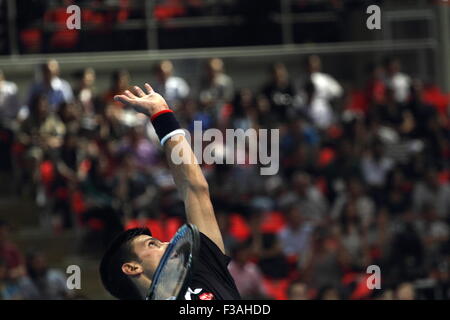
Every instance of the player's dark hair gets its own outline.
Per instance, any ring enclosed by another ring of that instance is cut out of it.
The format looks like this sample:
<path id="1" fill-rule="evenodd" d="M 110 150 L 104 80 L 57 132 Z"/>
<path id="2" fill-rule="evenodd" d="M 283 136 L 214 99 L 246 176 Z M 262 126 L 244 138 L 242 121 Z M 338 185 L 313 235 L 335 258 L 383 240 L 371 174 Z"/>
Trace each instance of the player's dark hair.
<path id="1" fill-rule="evenodd" d="M 151 236 L 150 230 L 145 228 L 133 228 L 120 233 L 113 241 L 102 258 L 99 270 L 102 282 L 107 291 L 115 297 L 121 300 L 141 300 L 142 297 L 137 287 L 131 280 L 122 270 L 122 265 L 127 262 L 134 261 L 140 261 L 132 246 L 133 239 L 141 235 L 147 235 Z"/>

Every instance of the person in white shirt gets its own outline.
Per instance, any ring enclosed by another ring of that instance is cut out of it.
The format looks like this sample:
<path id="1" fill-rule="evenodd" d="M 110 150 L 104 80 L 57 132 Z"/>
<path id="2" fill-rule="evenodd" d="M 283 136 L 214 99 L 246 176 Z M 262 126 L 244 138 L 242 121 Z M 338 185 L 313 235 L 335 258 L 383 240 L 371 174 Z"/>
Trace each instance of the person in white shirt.
<path id="1" fill-rule="evenodd" d="M 401 65 L 399 60 L 394 58 L 385 58 L 384 65 L 386 76 L 385 80 L 386 86 L 394 91 L 394 98 L 397 103 L 406 103 L 409 97 L 411 82 L 411 78 L 407 75 L 401 72 Z"/>
<path id="2" fill-rule="evenodd" d="M 208 109 L 216 117 L 220 119 L 220 116 L 224 106 L 232 101 L 235 94 L 233 81 L 231 77 L 226 74 L 223 60 L 218 58 L 212 58 L 207 61 L 206 66 L 206 73 L 200 84 L 199 97 L 200 103 Z"/>
<path id="3" fill-rule="evenodd" d="M 322 98 L 318 95 L 316 87 L 312 81 L 309 81 L 305 86 L 305 99 L 303 102 L 303 107 L 304 111 L 308 116 L 313 125 L 317 128 L 321 130 L 325 130 L 329 128 L 335 121 L 335 115 L 332 108 L 330 104 L 326 99 Z"/>
<path id="4" fill-rule="evenodd" d="M 316 55 L 312 55 L 307 58 L 306 69 L 307 73 L 309 76 L 316 89 L 316 94 L 318 98 L 324 99 L 329 102 L 332 100 L 339 98 L 343 95 L 343 89 L 339 82 L 330 75 L 322 72 L 322 65 L 320 57 Z"/>
<path id="5" fill-rule="evenodd" d="M 168 60 L 164 60 L 157 64 L 155 71 L 157 79 L 157 83 L 155 83 L 154 87 L 156 91 L 161 93 L 165 98 L 170 107 L 174 110 L 178 109 L 178 108 L 184 99 L 188 98 L 190 92 L 190 88 L 187 82 L 183 78 L 173 75 L 174 69 L 172 62 Z"/>
<path id="6" fill-rule="evenodd" d="M 55 59 L 51 59 L 40 66 L 40 75 L 41 79 L 32 84 L 28 95 L 27 106 L 29 106 L 33 98 L 41 94 L 45 94 L 46 95 L 52 111 L 57 111 L 61 103 L 65 102 L 67 103 L 72 101 L 74 97 L 71 85 L 67 81 L 60 78 L 59 75 L 60 71 L 59 64 Z"/>
<path id="7" fill-rule="evenodd" d="M 385 156 L 383 144 L 379 140 L 375 140 L 372 144 L 372 147 L 369 153 L 361 159 L 362 173 L 365 181 L 369 187 L 382 188 L 386 185 L 389 172 L 393 169 L 395 163 L 390 157 Z"/>
<path id="8" fill-rule="evenodd" d="M 259 299 L 268 297 L 268 293 L 263 283 L 263 274 L 257 264 L 251 261 L 251 250 L 249 241 L 245 241 L 236 245 L 235 246 L 232 251 L 232 260 L 228 266 L 229 271 L 236 283 L 239 292 L 244 299 Z"/>
<path id="9" fill-rule="evenodd" d="M 303 265 L 306 261 L 311 249 L 312 240 L 312 236 L 316 226 L 314 222 L 304 218 L 298 205 L 292 204 L 286 211 L 287 225 L 277 234 L 280 241 L 283 251 L 286 256 L 297 256 L 301 265 Z"/>
<path id="10" fill-rule="evenodd" d="M 306 74 L 298 82 L 299 93 L 298 98 L 298 105 L 307 109 L 306 111 L 314 124 L 317 128 L 325 130 L 331 126 L 335 122 L 335 117 L 332 105 L 333 101 L 343 96 L 343 87 L 331 75 L 321 72 L 322 66 L 320 58 L 316 55 L 311 55 L 306 60 L 306 66 L 305 64 Z"/>
<path id="11" fill-rule="evenodd" d="M 12 82 L 6 80 L 4 74 L 2 70 L 0 70 L 0 123 L 6 124 L 12 120 L 16 119 L 20 106 L 18 96 L 18 88 L 16 84 Z"/>

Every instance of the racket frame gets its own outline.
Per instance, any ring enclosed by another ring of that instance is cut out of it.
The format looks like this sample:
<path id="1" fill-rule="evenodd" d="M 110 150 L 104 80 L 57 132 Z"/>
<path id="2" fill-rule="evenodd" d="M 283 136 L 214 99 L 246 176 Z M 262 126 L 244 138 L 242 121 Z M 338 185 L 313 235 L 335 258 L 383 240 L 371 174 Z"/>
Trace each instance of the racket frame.
<path id="1" fill-rule="evenodd" d="M 182 286 L 175 300 L 180 300 L 186 292 L 189 283 L 193 275 L 193 271 L 195 266 L 195 261 L 197 258 L 200 245 L 200 236 L 198 228 L 192 224 L 185 224 L 180 228 L 171 240 L 163 256 L 160 261 L 153 277 L 152 282 L 145 300 L 155 300 L 151 297 L 153 297 L 160 276 L 162 271 L 174 248 L 180 236 L 179 232 L 184 228 L 188 228 L 190 233 L 192 233 L 193 239 L 192 251 L 190 255 L 189 262 L 189 267 L 185 278 Z"/>

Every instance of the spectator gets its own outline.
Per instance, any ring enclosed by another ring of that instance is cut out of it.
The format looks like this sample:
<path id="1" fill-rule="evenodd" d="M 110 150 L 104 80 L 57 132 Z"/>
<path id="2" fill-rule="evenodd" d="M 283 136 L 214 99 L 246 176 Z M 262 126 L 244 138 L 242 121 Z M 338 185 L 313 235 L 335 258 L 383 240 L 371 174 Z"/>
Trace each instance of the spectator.
<path id="1" fill-rule="evenodd" d="M 377 204 L 380 204 L 384 196 L 383 193 L 383 187 L 387 182 L 388 177 L 390 172 L 393 168 L 395 164 L 392 159 L 385 156 L 384 147 L 381 141 L 375 140 L 372 144 L 371 149 L 367 153 L 361 160 L 361 165 L 363 177 L 370 189 L 370 192 L 374 195 L 374 199 Z"/>
<path id="2" fill-rule="evenodd" d="M 378 212 L 376 216 L 375 220 L 372 225 L 370 225 L 367 231 L 367 245 L 370 249 L 372 261 L 374 263 L 383 266 L 391 255 L 391 251 L 395 249 L 392 246 L 392 242 L 397 230 L 398 225 L 398 221 L 391 218 L 386 208 L 381 208 Z"/>
<path id="3" fill-rule="evenodd" d="M 55 113 L 51 112 L 49 102 L 47 96 L 39 95 L 32 98 L 30 105 L 31 107 L 31 112 L 28 118 L 21 124 L 20 131 L 18 138 L 21 143 L 28 148 L 31 148 L 31 153 L 36 155 L 38 160 L 42 159 L 42 152 L 47 149 L 58 148 L 61 146 L 66 130 L 64 124 Z"/>
<path id="4" fill-rule="evenodd" d="M 328 197 L 332 202 L 339 192 L 341 192 L 345 184 L 345 179 L 352 177 L 360 178 L 365 182 L 362 175 L 360 151 L 351 140 L 343 139 L 340 141 L 336 142 L 336 146 L 333 149 L 332 156 L 329 162 L 324 164 L 323 173 L 326 179 L 328 193 Z M 369 193 L 372 190 L 368 190 Z"/>
<path id="5" fill-rule="evenodd" d="M 345 206 L 339 220 L 340 220 L 340 228 L 339 228 L 342 246 L 346 255 L 348 256 L 350 267 L 357 270 L 367 265 L 367 256 L 368 252 L 366 247 L 367 243 L 366 234 L 368 225 L 364 226 L 361 220 L 361 214 L 357 212 L 357 209 L 354 201 L 349 201 Z"/>
<path id="6" fill-rule="evenodd" d="M 421 240 L 418 228 L 417 227 L 414 222 L 414 215 L 409 211 L 404 213 L 391 242 L 392 249 L 389 256 L 386 260 L 386 264 L 385 269 L 389 271 L 386 275 L 386 281 L 389 284 L 395 285 L 404 281 L 410 281 L 425 276 L 426 272 L 426 253 L 424 244 Z"/>
<path id="7" fill-rule="evenodd" d="M 27 255 L 26 261 L 28 276 L 22 283 L 22 288 L 26 293 L 25 298 L 28 300 L 60 300 L 69 298 L 70 294 L 69 290 L 67 286 L 66 279 L 63 273 L 57 269 L 49 268 L 47 264 L 46 258 L 43 253 L 37 252 L 33 252 Z"/>
<path id="8" fill-rule="evenodd" d="M 294 204 L 286 209 L 286 218 L 287 224 L 278 234 L 279 240 L 284 253 L 288 257 L 293 257 L 300 258 L 301 263 L 306 261 L 306 257 L 310 254 L 312 236 L 315 227 L 314 223 L 303 217 L 302 213 L 297 205 Z"/>
<path id="9" fill-rule="evenodd" d="M 0 300 L 24 300 L 24 293 L 25 293 L 20 285 L 20 281 L 13 277 L 11 277 L 11 273 L 7 267 L 6 261 L 4 261 L 0 256 Z"/>
<path id="10" fill-rule="evenodd" d="M 417 225 L 419 233 L 422 238 L 425 245 L 427 253 L 431 256 L 430 260 L 436 257 L 440 253 L 442 246 L 449 240 L 450 232 L 449 227 L 445 220 L 437 215 L 435 205 L 431 203 L 427 203 L 429 204 L 425 204 L 421 212 L 422 218 L 417 220 Z"/>
<path id="11" fill-rule="evenodd" d="M 396 300 L 415 300 L 416 296 L 414 285 L 411 283 L 406 282 L 399 285 L 395 291 L 394 295 Z"/>
<path id="12" fill-rule="evenodd" d="M 317 91 L 316 86 L 313 81 L 308 81 L 303 88 L 304 92 L 304 96 L 301 104 L 300 105 L 301 110 L 309 119 L 314 126 L 319 129 L 323 130 L 327 130 L 331 125 L 335 123 L 335 116 L 331 106 L 327 100 L 319 96 Z"/>
<path id="13" fill-rule="evenodd" d="M 287 291 L 288 300 L 310 300 L 308 293 L 308 286 L 303 282 L 299 280 L 290 283 L 288 288 Z"/>
<path id="14" fill-rule="evenodd" d="M 27 103 L 28 108 L 31 109 L 32 102 L 35 97 L 41 95 L 47 95 L 49 106 L 51 111 L 56 111 L 62 102 L 71 102 L 74 98 L 71 86 L 67 81 L 60 78 L 60 69 L 59 64 L 56 59 L 51 59 L 40 66 L 40 73 L 39 75 L 40 79 L 33 83 L 29 91 Z"/>
<path id="15" fill-rule="evenodd" d="M 142 170 L 142 167 L 138 166 L 136 158 L 131 154 L 124 152 L 118 161 L 119 168 L 117 172 L 117 176 L 113 183 L 114 185 L 114 192 L 117 198 L 122 203 L 122 210 L 126 216 L 135 218 L 141 216 L 149 211 L 149 208 L 155 195 L 154 194 L 153 186 L 150 175 Z"/>
<path id="16" fill-rule="evenodd" d="M 103 103 L 106 105 L 113 104 L 118 106 L 122 105 L 113 99 L 115 95 L 120 94 L 129 89 L 130 87 L 129 83 L 130 79 L 130 73 L 126 70 L 123 69 L 114 71 L 111 77 L 111 86 L 109 90 L 104 94 L 103 99 Z"/>
<path id="17" fill-rule="evenodd" d="M 272 279 L 286 279 L 289 274 L 289 263 L 284 253 L 280 242 L 275 234 L 267 232 L 262 232 L 261 228 L 262 218 L 262 212 L 258 210 L 253 213 L 250 219 L 250 224 L 252 237 L 251 246 L 253 253 L 258 260 L 258 265 L 265 277 Z"/>
<path id="18" fill-rule="evenodd" d="M 305 74 L 298 82 L 298 88 L 300 99 L 299 105 L 301 106 L 304 112 L 308 114 L 312 121 L 312 123 L 320 129 L 328 129 L 331 125 L 335 123 L 335 117 L 333 108 L 333 104 L 336 99 L 341 98 L 343 94 L 343 89 L 339 83 L 330 75 L 322 72 L 322 66 L 321 59 L 316 55 L 307 56 L 305 63 Z"/>
<path id="19" fill-rule="evenodd" d="M 364 186 L 358 178 L 354 177 L 350 177 L 347 182 L 345 191 L 343 192 L 336 198 L 331 211 L 331 216 L 333 219 L 337 219 L 341 216 L 345 206 L 351 202 L 355 206 L 356 214 L 358 214 L 362 225 L 365 226 L 369 226 L 374 218 L 375 210 L 375 205 L 370 197 L 365 193 Z"/>
<path id="20" fill-rule="evenodd" d="M 309 259 L 305 264 L 303 276 L 308 280 L 307 285 L 318 289 L 331 286 L 331 287 L 336 288 L 340 286 L 343 273 L 343 269 L 344 261 L 342 252 L 342 248 L 339 243 L 339 239 L 330 232 L 327 232 L 323 229 L 316 229 L 316 230 L 313 236 L 312 254 L 308 257 Z"/>
<path id="21" fill-rule="evenodd" d="M 289 75 L 286 66 L 282 63 L 274 63 L 270 69 L 270 76 L 271 78 L 262 90 L 263 95 L 269 100 L 271 108 L 271 115 L 280 123 L 285 122 L 294 113 L 293 106 L 294 108 L 295 90 L 294 86 L 289 77 Z"/>
<path id="22" fill-rule="evenodd" d="M 214 58 L 207 61 L 206 68 L 206 73 L 200 85 L 200 90 L 199 95 L 200 103 L 206 107 L 215 119 L 220 119 L 222 112 L 225 112 L 224 107 L 231 102 L 234 97 L 234 87 L 232 79 L 225 73 L 223 60 L 218 58 Z"/>
<path id="23" fill-rule="evenodd" d="M 415 124 L 414 120 L 413 115 L 410 110 L 409 110 L 400 104 L 396 101 L 394 96 L 395 92 L 389 87 L 385 92 L 385 96 L 384 103 L 375 107 L 374 110 L 376 110 L 378 114 L 376 115 L 380 120 L 380 124 L 394 130 L 402 136 L 407 136 L 411 134 L 414 129 Z"/>
<path id="24" fill-rule="evenodd" d="M 69 103 L 64 103 L 60 106 L 59 111 L 57 114 L 59 119 L 61 120 L 64 125 L 66 129 L 66 133 L 75 135 L 81 131 L 82 123 L 82 115 L 85 114 L 81 109 L 81 106 L 76 102 Z"/>
<path id="25" fill-rule="evenodd" d="M 158 162 L 157 151 L 154 144 L 150 143 L 148 139 L 146 138 L 144 128 L 142 127 L 136 127 L 128 130 L 128 134 L 122 139 L 122 143 L 118 147 L 117 153 L 121 154 L 128 153 L 133 159 L 133 160 L 140 171 L 145 171 L 149 164 L 152 165 L 156 164 Z"/>
<path id="26" fill-rule="evenodd" d="M 291 181 L 292 191 L 287 194 L 280 200 L 280 204 L 287 204 L 295 202 L 298 204 L 300 210 L 308 220 L 319 222 L 323 221 L 326 217 L 328 205 L 327 201 L 316 187 L 312 183 L 310 175 L 304 172 L 296 172 L 293 176 Z"/>
<path id="27" fill-rule="evenodd" d="M 317 154 L 317 148 L 320 144 L 321 137 L 315 127 L 310 125 L 301 117 L 296 117 L 291 119 L 284 125 L 282 133 L 280 137 L 280 152 L 282 165 L 280 169 L 284 172 L 284 177 L 292 177 L 295 172 L 302 171 L 308 172 L 313 174 L 317 174 L 317 164 L 315 161 Z"/>
<path id="28" fill-rule="evenodd" d="M 386 289 L 388 290 L 383 290 L 381 294 L 377 297 L 377 300 L 394 300 L 394 293 L 392 289 Z"/>
<path id="29" fill-rule="evenodd" d="M 234 120 L 233 123 L 233 127 L 237 129 L 240 128 L 244 130 L 251 128 L 256 128 L 259 126 L 258 117 L 258 112 L 256 106 L 256 99 L 252 90 L 246 88 L 241 90 L 237 93 L 233 102 L 233 116 Z"/>
<path id="30" fill-rule="evenodd" d="M 240 294 L 243 299 L 261 299 L 266 297 L 267 293 L 265 288 L 263 285 L 263 276 L 257 265 L 250 260 L 251 251 L 249 242 L 243 242 L 234 247 L 232 255 L 232 260 L 228 267 L 235 281 Z"/>
<path id="31" fill-rule="evenodd" d="M 0 129 L 5 126 L 9 126 L 11 121 L 15 120 L 19 111 L 18 86 L 14 83 L 6 80 L 4 74 L 2 70 L 0 70 Z"/>
<path id="32" fill-rule="evenodd" d="M 168 60 L 164 60 L 157 64 L 155 68 L 155 72 L 157 81 L 153 86 L 154 90 L 162 95 L 166 100 L 169 106 L 174 110 L 178 110 L 180 106 L 188 97 L 190 92 L 190 88 L 186 81 L 183 78 L 173 75 L 174 69 L 172 62 Z"/>
<path id="33" fill-rule="evenodd" d="M 419 180 L 414 187 L 412 198 L 414 212 L 419 213 L 424 209 L 426 204 L 432 204 L 435 206 L 437 215 L 441 218 L 448 218 L 450 210 L 450 187 L 447 183 L 440 183 L 437 169 L 432 167 L 426 171 L 424 179 Z"/>
<path id="34" fill-rule="evenodd" d="M 0 159 L 0 171 L 5 170 L 10 170 L 12 166 L 11 152 L 10 151 L 12 147 L 14 138 L 14 131 L 19 110 L 18 89 L 16 84 L 6 80 L 3 71 L 0 69 L 0 143 L 0 153 L 2 156 Z"/>
<path id="35" fill-rule="evenodd" d="M 21 277 L 26 274 L 25 266 L 22 254 L 14 243 L 10 240 L 9 229 L 10 229 L 9 224 L 5 221 L 0 220 L 0 259 L 3 260 L 4 266 L 7 269 L 6 272 L 12 278 L 16 279 Z"/>
<path id="36" fill-rule="evenodd" d="M 322 63 L 320 57 L 316 55 L 308 56 L 305 62 L 305 69 L 306 73 L 302 80 L 300 78 L 299 88 L 305 88 L 306 84 L 311 83 L 314 88 L 315 96 L 319 99 L 325 100 L 324 103 L 330 104 L 336 99 L 342 97 L 343 93 L 343 89 L 339 83 L 330 75 L 322 72 Z"/>
<path id="37" fill-rule="evenodd" d="M 371 64 L 368 68 L 368 73 L 369 77 L 366 84 L 365 91 L 366 100 L 368 104 L 366 109 L 364 108 L 367 112 L 367 108 L 372 108 L 373 106 L 383 104 L 385 99 L 386 87 L 384 83 L 384 70 L 382 66 L 377 63 Z"/>
<path id="38" fill-rule="evenodd" d="M 391 57 L 387 57 L 384 61 L 384 65 L 386 77 L 385 82 L 387 87 L 393 91 L 394 98 L 396 102 L 402 104 L 406 103 L 409 96 L 409 90 L 411 82 L 410 77 L 405 74 L 401 72 L 401 64 L 399 59 Z"/>
<path id="39" fill-rule="evenodd" d="M 104 141 L 108 141 L 113 145 L 117 145 L 120 140 L 125 137 L 127 132 L 127 128 L 123 121 L 123 110 L 117 107 L 117 104 L 111 103 L 107 104 L 100 104 L 96 114 L 98 114 L 94 121 L 85 123 L 84 128 L 92 133 L 98 134 L 98 138 Z"/>
<path id="40" fill-rule="evenodd" d="M 333 287 L 329 286 L 328 286 L 321 288 L 319 291 L 316 299 L 319 300 L 341 300 L 341 295 L 337 289 Z"/>
<path id="41" fill-rule="evenodd" d="M 395 216 L 399 216 L 408 209 L 412 201 L 411 197 L 412 185 L 410 181 L 406 178 L 405 174 L 401 168 L 395 167 L 390 173 L 387 184 L 388 190 L 388 194 L 386 197 L 386 205 L 391 215 Z"/>
<path id="42" fill-rule="evenodd" d="M 83 109 L 83 114 L 92 116 L 95 112 L 95 106 L 97 95 L 95 87 L 96 75 L 94 68 L 86 68 L 76 74 L 76 76 L 78 83 L 77 87 L 75 90 L 75 96 L 76 100 L 80 103 Z"/>

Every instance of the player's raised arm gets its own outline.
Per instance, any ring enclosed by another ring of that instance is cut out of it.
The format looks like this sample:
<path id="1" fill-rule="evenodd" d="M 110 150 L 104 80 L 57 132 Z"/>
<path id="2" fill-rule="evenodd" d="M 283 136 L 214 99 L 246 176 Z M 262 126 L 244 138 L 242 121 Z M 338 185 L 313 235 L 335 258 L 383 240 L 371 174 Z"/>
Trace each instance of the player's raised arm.
<path id="1" fill-rule="evenodd" d="M 126 90 L 123 95 L 116 96 L 115 100 L 119 101 L 151 117 L 151 120 L 160 139 L 165 152 L 168 163 L 178 189 L 181 194 L 185 205 L 188 222 L 195 224 L 201 232 L 207 236 L 220 248 L 222 252 L 225 252 L 222 238 L 213 209 L 209 194 L 208 184 L 197 162 L 193 152 L 172 112 L 163 97 L 154 91 L 149 84 L 145 84 L 146 93 L 139 87 L 134 87 L 135 93 Z M 174 148 L 179 157 L 185 160 L 180 164 L 172 158 Z"/>

